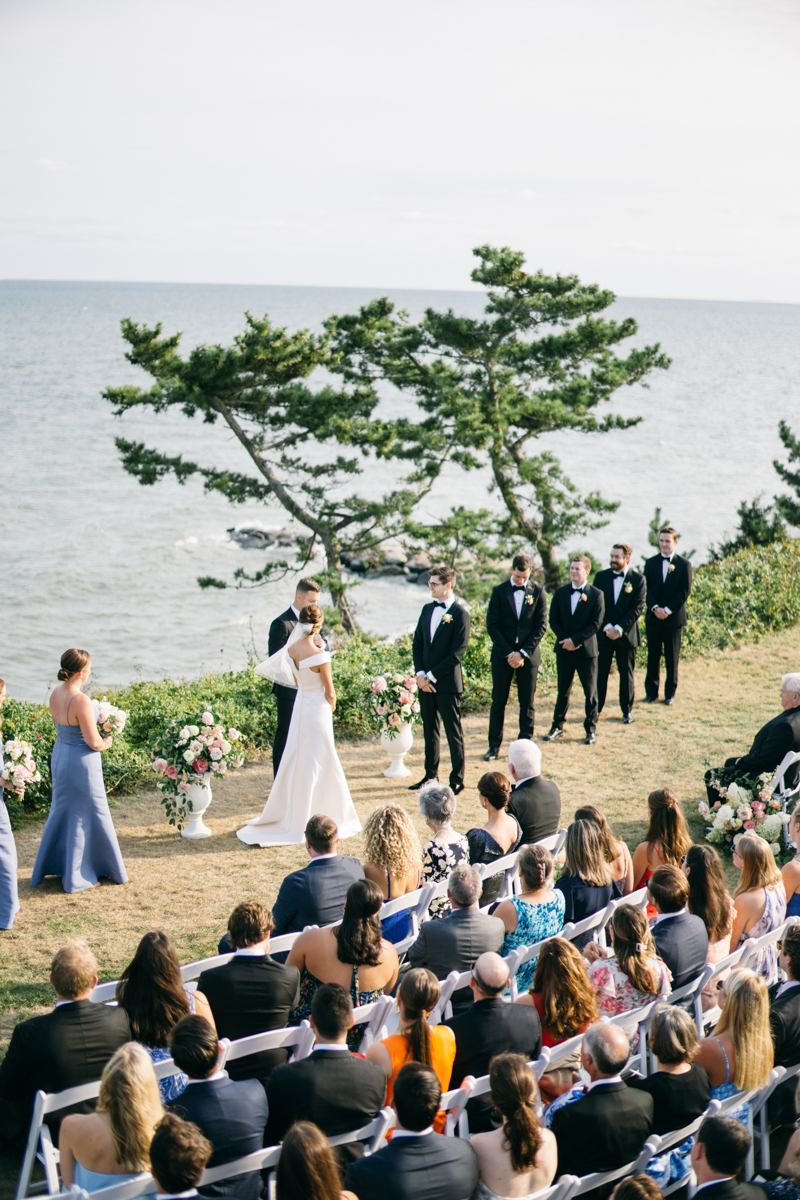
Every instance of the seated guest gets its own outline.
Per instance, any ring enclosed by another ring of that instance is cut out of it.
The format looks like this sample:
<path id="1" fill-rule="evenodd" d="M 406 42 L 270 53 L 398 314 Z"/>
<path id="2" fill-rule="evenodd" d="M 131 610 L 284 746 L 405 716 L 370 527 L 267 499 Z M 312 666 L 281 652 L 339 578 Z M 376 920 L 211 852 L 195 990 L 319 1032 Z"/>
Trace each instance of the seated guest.
<path id="1" fill-rule="evenodd" d="M 620 898 L 621 888 L 613 882 L 610 866 L 605 856 L 600 830 L 593 821 L 576 820 L 568 828 L 565 844 L 565 866 L 555 887 L 564 893 L 565 901 L 564 922 L 576 923 L 589 916 L 606 908 L 612 899 Z M 576 946 L 581 950 L 592 938 L 592 932 L 587 932 L 574 939 Z"/>
<path id="2" fill-rule="evenodd" d="M 713 804 L 720 799 L 720 788 L 724 789 L 740 775 L 756 776 L 776 770 L 788 752 L 800 750 L 800 671 L 783 675 L 780 696 L 782 711 L 759 730 L 747 755 L 727 759 L 722 770 L 710 770 L 705 773 L 709 802 Z M 799 766 L 795 764 L 787 773 L 784 779 L 785 788 L 790 789 L 797 783 Z M 713 787 L 715 780 L 721 788 Z"/>
<path id="3" fill-rule="evenodd" d="M 245 1156 L 262 1148 L 267 1115 L 267 1103 L 262 1085 L 255 1079 L 235 1081 L 218 1068 L 219 1046 L 214 1028 L 200 1015 L 184 1017 L 173 1030 L 170 1039 L 170 1049 L 175 1062 L 187 1076 L 189 1084 L 181 1095 L 169 1105 L 170 1111 L 195 1124 L 214 1147 L 208 1166 L 212 1168 Z M 261 1174 L 257 1170 L 200 1189 L 201 1195 L 211 1197 L 225 1196 L 243 1200 L 258 1200 L 262 1189 Z"/>
<path id="4" fill-rule="evenodd" d="M 508 766 L 511 777 L 514 782 L 508 805 L 508 814 L 516 818 L 522 829 L 522 844 L 532 844 L 558 832 L 561 812 L 560 791 L 554 782 L 543 778 L 541 774 L 541 750 L 535 742 L 525 739 L 519 739 L 510 743 L 508 750 Z"/>
<path id="5" fill-rule="evenodd" d="M 635 905 L 624 904 L 615 909 L 611 919 L 612 950 L 608 953 L 596 942 L 589 942 L 583 952 L 590 964 L 588 972 L 590 982 L 595 990 L 601 1015 L 613 1016 L 645 1006 L 657 999 L 665 999 L 672 991 L 670 971 L 657 954 L 645 913 Z"/>
<path id="6" fill-rule="evenodd" d="M 379 888 L 384 902 L 401 897 L 420 888 L 422 884 L 422 851 L 416 831 L 407 811 L 395 802 L 376 806 L 369 814 L 364 825 L 364 839 L 365 849 L 364 876 Z M 393 943 L 401 942 L 410 933 L 410 918 L 407 910 L 396 913 L 382 921 L 383 938 Z"/>
<path id="7" fill-rule="evenodd" d="M 796 805 L 791 814 L 787 830 L 789 838 L 795 847 L 795 856 L 781 868 L 781 874 L 784 885 L 784 889 L 787 900 L 786 917 L 800 916 L 800 806 Z"/>
<path id="8" fill-rule="evenodd" d="M 291 1127 L 283 1141 L 276 1171 L 276 1200 L 359 1200 L 352 1192 L 341 1190 L 338 1163 L 333 1149 L 327 1139 L 313 1123 L 300 1120 Z"/>
<path id="9" fill-rule="evenodd" d="M 540 1018 L 543 1048 L 550 1048 L 582 1033 L 598 1019 L 597 996 L 588 978 L 586 960 L 573 944 L 558 936 L 548 940 L 542 948 L 531 990 L 517 999 L 516 1004 L 534 1005 Z M 576 1083 L 580 1064 L 580 1050 L 563 1057 L 553 1055 L 548 1070 L 540 1077 L 539 1086 L 546 1104 Z"/>
<path id="10" fill-rule="evenodd" d="M 470 1138 L 477 1160 L 479 1177 L 473 1200 L 498 1200 L 515 1195 L 522 1197 L 529 1196 L 552 1183 L 557 1167 L 556 1140 L 551 1132 L 543 1128 L 536 1114 L 537 1088 L 535 1076 L 522 1056 L 506 1053 L 495 1056 L 490 1065 L 491 1102 L 502 1117 L 502 1126 L 494 1131 L 477 1134 Z"/>
<path id="11" fill-rule="evenodd" d="M 662 1192 L 653 1179 L 642 1173 L 628 1176 L 622 1179 L 611 1194 L 611 1200 L 661 1200 Z"/>
<path id="12" fill-rule="evenodd" d="M 338 829 L 334 820 L 328 816 L 313 815 L 305 827 L 305 846 L 311 861 L 304 868 L 285 875 L 272 910 L 273 922 L 272 937 L 292 932 L 300 932 L 308 925 L 326 926 L 341 919 L 347 890 L 351 883 L 364 877 L 364 871 L 358 859 L 339 855 L 337 847 L 339 842 Z M 218 949 L 221 955 L 231 950 L 227 932 L 220 941 Z"/>
<path id="13" fill-rule="evenodd" d="M 101 1078 L 99 1096 L 95 1113 L 68 1115 L 62 1121 L 59 1137 L 60 1168 L 64 1187 L 69 1188 L 74 1184 L 89 1192 L 117 1184 L 150 1169 L 149 1148 L 156 1127 L 164 1114 L 152 1062 L 143 1047 L 131 1041 L 119 1048 L 106 1065 Z"/>
<path id="14" fill-rule="evenodd" d="M 723 868 L 718 852 L 711 846 L 699 843 L 691 846 L 684 859 L 681 868 L 689 883 L 687 911 L 701 919 L 708 935 L 707 963 L 715 964 L 730 953 L 730 942 L 735 910 L 732 899 L 725 885 Z M 716 981 L 703 990 L 703 1008 L 708 1009 L 716 1006 Z"/>
<path id="15" fill-rule="evenodd" d="M 300 1120 L 312 1121 L 329 1138 L 360 1128 L 377 1116 L 384 1104 L 386 1093 L 386 1075 L 383 1067 L 352 1054 L 347 1047 L 347 1034 L 353 1023 L 353 1007 L 347 991 L 339 984 L 325 984 L 318 988 L 312 999 L 310 1021 L 315 1033 L 314 1049 L 309 1057 L 277 1067 L 267 1082 L 268 1116 L 265 1137 L 267 1146 L 280 1142 L 294 1122 Z M 360 1142 L 337 1147 L 341 1162 L 345 1163 L 361 1155 L 363 1147 Z"/>
<path id="16" fill-rule="evenodd" d="M 406 1063 L 398 1075 L 394 1092 L 397 1123 L 390 1145 L 349 1165 L 343 1185 L 352 1190 L 360 1200 L 468 1200 L 473 1194 L 477 1175 L 475 1154 L 469 1142 L 455 1137 L 440 1137 L 433 1131 L 433 1122 L 440 1106 L 441 1092 L 435 1072 L 419 1062 Z"/>
<path id="17" fill-rule="evenodd" d="M 132 1037 L 127 1014 L 121 1009 L 91 1002 L 89 996 L 97 981 L 97 963 L 85 940 L 76 939 L 57 952 L 52 961 L 50 980 L 56 994 L 56 1005 L 52 1012 L 20 1022 L 14 1028 L 5 1058 L 0 1066 L 0 1135 L 13 1142 L 27 1134 L 36 1092 L 53 1093 L 99 1079 L 106 1064 L 117 1049 Z M 63 1113 L 55 1113 L 47 1121 L 55 1140 Z M 91 1112 L 94 1102 L 87 1102 L 73 1111 Z"/>
<path id="18" fill-rule="evenodd" d="M 423 881 L 438 883 L 448 879 L 454 868 L 460 864 L 469 862 L 469 846 L 465 836 L 455 831 L 452 825 L 457 805 L 455 795 L 449 786 L 432 782 L 419 791 L 419 811 L 433 835 L 432 839 L 423 845 Z M 432 901 L 428 911 L 428 918 L 434 920 L 448 915 L 450 911 L 449 901 L 445 898 Z"/>
<path id="19" fill-rule="evenodd" d="M 201 991 L 191 991 L 184 986 L 177 951 L 170 937 L 162 932 L 149 932 L 141 939 L 133 959 L 123 972 L 116 990 L 117 1003 L 128 1013 L 132 1037 L 146 1048 L 154 1064 L 170 1058 L 167 1046 L 170 1033 L 179 1020 L 190 1013 L 196 1013 L 213 1024 L 213 1018 L 207 1000 Z M 162 1102 L 166 1103 L 180 1094 L 186 1085 L 187 1077 L 179 1073 L 160 1080 L 159 1086 Z"/>
<path id="20" fill-rule="evenodd" d="M 563 892 L 552 889 L 553 857 L 549 850 L 539 845 L 527 845 L 522 847 L 518 857 L 518 867 L 522 890 L 520 894 L 498 904 L 493 912 L 503 923 L 506 932 L 501 952 L 505 955 L 514 949 L 535 944 L 558 933 L 564 924 L 565 901 Z M 534 957 L 522 966 L 516 975 L 518 991 L 526 990 L 532 982 L 538 960 Z"/>
<path id="21" fill-rule="evenodd" d="M 762 1193 L 758 1200 L 763 1200 L 764 1193 L 772 1200 L 800 1200 L 800 1129 L 796 1129 L 790 1138 L 774 1179 L 757 1184 Z"/>
<path id="22" fill-rule="evenodd" d="M 698 1048 L 697 1032 L 694 1020 L 686 1010 L 675 1005 L 662 1005 L 655 1010 L 649 1028 L 649 1047 L 657 1062 L 657 1070 L 645 1078 L 637 1077 L 627 1080 L 628 1086 L 650 1094 L 654 1100 L 653 1133 L 661 1136 L 679 1129 L 704 1113 L 710 1102 L 710 1082 L 706 1070 L 693 1060 Z M 691 1171 L 689 1156 L 692 1139 L 651 1160 L 646 1169 L 662 1188 L 683 1178 Z"/>
<path id="23" fill-rule="evenodd" d="M 654 1104 L 651 1095 L 628 1088 L 620 1077 L 630 1053 L 628 1037 L 624 1030 L 601 1020 L 590 1027 L 584 1036 L 580 1062 L 590 1081 L 587 1087 L 577 1087 L 555 1100 L 548 1110 L 545 1119 L 556 1138 L 558 1153 L 558 1177 L 566 1174 L 582 1176 L 597 1172 L 609 1172 L 636 1159 L 652 1130 Z"/>
<path id="24" fill-rule="evenodd" d="M 495 1054 L 505 1051 L 520 1053 L 528 1060 L 537 1058 L 541 1050 L 541 1028 L 537 1011 L 531 1006 L 504 1003 L 502 997 L 509 980 L 508 964 L 497 954 L 488 952 L 478 958 L 473 969 L 471 984 L 474 1002 L 467 1010 L 450 1018 L 445 1024 L 452 1029 L 456 1040 L 456 1054 L 449 1084 L 451 1090 L 460 1086 L 467 1074 L 478 1078 L 488 1073 L 491 1060 Z M 491 1100 L 485 1095 L 468 1101 L 467 1109 L 471 1132 L 481 1132 L 494 1128 Z"/>
<path id="25" fill-rule="evenodd" d="M 518 820 L 507 811 L 512 783 L 501 772 L 488 772 L 479 779 L 477 786 L 480 804 L 487 814 L 488 819 L 482 827 L 475 827 L 467 831 L 471 864 L 490 864 L 518 849 L 522 841 L 522 833 Z M 480 902 L 484 906 L 497 899 L 502 888 L 504 877 L 502 872 L 485 880 Z"/>
<path id="26" fill-rule="evenodd" d="M 479 910 L 482 883 L 478 872 L 467 863 L 453 869 L 448 884 L 448 899 L 452 910 L 450 915 L 438 921 L 422 922 L 417 939 L 408 950 L 408 962 L 414 967 L 428 967 L 440 981 L 454 970 L 460 973 L 471 969 L 479 955 L 489 950 L 500 951 L 506 935 L 502 921 Z M 454 1011 L 467 1007 L 473 1002 L 470 989 L 462 989 L 453 994 L 451 999 Z"/>
<path id="27" fill-rule="evenodd" d="M 596 806 L 589 804 L 576 809 L 573 820 L 589 820 L 597 825 L 600 833 L 604 856 L 610 867 L 612 879 L 619 887 L 622 895 L 629 895 L 633 890 L 633 861 L 629 850 L 624 840 L 616 838 L 604 814 Z"/>
<path id="28" fill-rule="evenodd" d="M 150 1147 L 151 1171 L 158 1187 L 159 1200 L 187 1199 L 198 1195 L 197 1186 L 212 1152 L 212 1146 L 196 1126 L 169 1112 L 164 1115 L 155 1132 Z"/>
<path id="29" fill-rule="evenodd" d="M 299 1003 L 291 1015 L 291 1024 L 297 1024 L 310 1015 L 312 998 L 317 989 L 325 983 L 336 983 L 348 990 L 354 1007 L 370 1003 L 393 988 L 399 972 L 399 961 L 393 945 L 382 937 L 379 913 L 384 898 L 375 882 L 365 879 L 352 883 L 348 890 L 341 924 L 331 929 L 308 930 L 301 934 L 290 950 L 287 962 L 301 971 Z M 349 1048 L 354 1051 L 358 1049 L 365 1030 L 359 1026 L 350 1030 L 347 1042 Z"/>
<path id="30" fill-rule="evenodd" d="M 731 936 L 731 951 L 737 950 L 747 939 L 756 939 L 784 924 L 786 911 L 786 898 L 782 879 L 769 844 L 755 832 L 749 831 L 740 838 L 733 851 L 733 865 L 741 871 L 740 882 L 734 893 L 735 915 Z M 749 964 L 754 971 L 765 979 L 768 987 L 778 981 L 777 961 L 778 953 L 776 944 L 772 943 L 759 950 Z"/>
<path id="31" fill-rule="evenodd" d="M 218 1035 L 234 1040 L 275 1029 L 284 1028 L 299 996 L 299 973 L 296 967 L 277 963 L 268 953 L 272 921 L 271 911 L 255 899 L 238 904 L 228 921 L 230 943 L 234 950 L 234 958 L 222 966 L 205 970 L 199 978 L 198 987 L 208 999 Z M 286 1061 L 289 1052 L 285 1050 L 265 1050 L 231 1062 L 228 1075 L 235 1080 L 257 1079 L 264 1083 L 274 1067 Z"/>
<path id="32" fill-rule="evenodd" d="M 764 1087 L 768 1081 L 773 1065 L 773 1048 L 770 1031 L 767 987 L 763 980 L 749 969 L 735 968 L 724 982 L 720 999 L 722 1010 L 712 1036 L 701 1039 L 695 1060 L 707 1071 L 712 1087 L 711 1098 L 722 1101 L 741 1092 Z M 744 1121 L 748 1119 L 748 1104 L 730 1111 L 730 1115 Z"/>
<path id="33" fill-rule="evenodd" d="M 659 868 L 653 873 L 647 884 L 650 901 L 656 913 L 652 928 L 652 935 L 656 951 L 671 973 L 673 990 L 677 990 L 697 978 L 705 966 L 708 949 L 708 935 L 702 920 L 686 911 L 689 889 L 688 881 L 678 867 L 668 865 Z"/>
<path id="34" fill-rule="evenodd" d="M 386 1105 L 392 1104 L 394 1079 L 407 1061 L 418 1061 L 434 1070 L 443 1090 L 448 1087 L 455 1055 L 455 1037 L 451 1029 L 444 1025 L 429 1027 L 428 1018 L 441 996 L 439 984 L 432 971 L 422 968 L 413 968 L 402 977 L 397 994 L 399 1017 L 396 1033 L 370 1046 L 366 1053 L 367 1060 L 378 1064 L 384 1069 L 387 1079 Z M 444 1133 L 446 1113 L 438 1113 L 433 1125 L 437 1133 Z"/>
<path id="35" fill-rule="evenodd" d="M 702 1124 L 696 1135 L 691 1152 L 691 1163 L 697 1179 L 695 1196 L 702 1192 L 703 1200 L 751 1200 L 754 1196 L 763 1200 L 763 1192 L 753 1185 L 736 1183 L 736 1176 L 742 1172 L 751 1144 L 750 1134 L 741 1122 L 726 1115 L 709 1117 Z"/>
<path id="36" fill-rule="evenodd" d="M 648 797 L 649 825 L 645 840 L 636 847 L 633 857 L 634 890 L 646 885 L 655 870 L 662 865 L 680 866 L 682 859 L 693 843 L 677 797 L 669 788 L 653 790 Z"/>
<path id="37" fill-rule="evenodd" d="M 781 984 L 770 1006 L 769 1013 L 770 1031 L 774 1049 L 774 1065 L 788 1068 L 800 1062 L 800 926 L 790 926 L 785 932 L 780 947 L 780 966 L 787 976 L 786 982 Z M 773 1130 L 783 1124 L 794 1124 L 797 1118 L 796 1097 L 797 1079 L 793 1077 L 777 1089 L 770 1101 L 770 1124 Z"/>

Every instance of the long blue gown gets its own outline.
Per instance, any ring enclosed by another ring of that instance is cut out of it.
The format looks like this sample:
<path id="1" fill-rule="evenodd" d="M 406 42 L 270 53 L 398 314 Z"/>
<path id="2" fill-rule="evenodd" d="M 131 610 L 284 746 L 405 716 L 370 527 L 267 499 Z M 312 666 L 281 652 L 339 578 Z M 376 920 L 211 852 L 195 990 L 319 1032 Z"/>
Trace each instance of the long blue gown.
<path id="1" fill-rule="evenodd" d="M 17 874 L 17 852 L 8 814 L 3 795 L 5 789 L 0 789 L 0 929 L 12 929 L 14 918 L 20 907 L 18 897 Z M 0 770 L 2 767 L 2 750 L 0 746 Z"/>
<path id="2" fill-rule="evenodd" d="M 100 876 L 107 876 L 120 885 L 128 880 L 106 798 L 99 751 L 92 750 L 87 744 L 79 727 L 55 723 L 58 733 L 51 759 L 52 793 L 51 807 L 37 854 L 30 886 L 38 886 L 46 875 L 62 876 L 63 889 L 71 894 L 95 886 Z"/>

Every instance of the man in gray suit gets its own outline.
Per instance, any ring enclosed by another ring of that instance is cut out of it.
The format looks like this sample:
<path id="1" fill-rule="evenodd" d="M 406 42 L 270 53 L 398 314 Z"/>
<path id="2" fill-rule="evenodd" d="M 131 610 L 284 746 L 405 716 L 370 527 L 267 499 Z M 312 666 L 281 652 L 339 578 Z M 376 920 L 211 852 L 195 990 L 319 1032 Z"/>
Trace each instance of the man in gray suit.
<path id="1" fill-rule="evenodd" d="M 448 881 L 448 896 L 453 912 L 445 918 L 423 922 L 418 937 L 408 951 L 408 960 L 411 967 L 428 967 L 441 981 L 453 970 L 460 972 L 472 969 L 478 957 L 486 951 L 500 951 L 505 937 L 505 927 L 500 919 L 481 912 L 478 907 L 482 884 L 481 877 L 472 865 L 462 864 L 454 869 Z M 472 1001 L 472 993 L 468 987 L 453 994 L 452 1001 L 454 1013 L 468 1008 Z"/>

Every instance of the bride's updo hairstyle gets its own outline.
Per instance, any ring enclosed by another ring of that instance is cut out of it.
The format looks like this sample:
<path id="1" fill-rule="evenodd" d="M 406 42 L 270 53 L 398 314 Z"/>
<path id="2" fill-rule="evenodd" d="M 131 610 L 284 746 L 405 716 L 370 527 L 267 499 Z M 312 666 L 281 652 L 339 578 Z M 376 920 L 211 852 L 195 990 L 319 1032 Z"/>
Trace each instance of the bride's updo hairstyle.
<path id="1" fill-rule="evenodd" d="M 303 607 L 300 612 L 299 619 L 300 623 L 312 625 L 316 629 L 321 628 L 324 619 L 324 615 L 321 608 L 315 604 L 310 604 Z"/>
<path id="2" fill-rule="evenodd" d="M 363 878 L 351 884 L 346 895 L 346 904 L 341 924 L 333 930 L 338 946 L 337 954 L 339 961 L 351 965 L 375 966 L 380 962 L 382 931 L 378 914 L 383 903 L 381 891 L 375 883 Z"/>
<path id="3" fill-rule="evenodd" d="M 72 677 L 82 671 L 90 661 L 90 654 L 83 649 L 71 648 L 62 655 L 60 662 L 60 669 L 57 677 L 59 681 L 67 681 Z"/>

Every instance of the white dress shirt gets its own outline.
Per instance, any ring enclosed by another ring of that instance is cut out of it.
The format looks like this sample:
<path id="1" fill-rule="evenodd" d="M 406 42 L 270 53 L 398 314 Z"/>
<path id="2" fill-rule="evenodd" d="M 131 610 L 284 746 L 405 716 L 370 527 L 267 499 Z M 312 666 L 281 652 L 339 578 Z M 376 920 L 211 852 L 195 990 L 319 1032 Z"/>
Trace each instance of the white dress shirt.
<path id="1" fill-rule="evenodd" d="M 573 590 L 571 594 L 571 611 L 574 616 L 578 604 L 579 604 L 584 593 L 583 588 L 579 590 Z"/>
<path id="2" fill-rule="evenodd" d="M 672 561 L 672 555 L 667 557 L 662 555 L 662 582 L 666 581 Z M 668 615 L 672 615 L 672 610 L 664 605 L 664 609 Z M 653 609 L 660 606 L 654 605 Z"/>
<path id="3" fill-rule="evenodd" d="M 525 585 L 520 585 L 521 590 L 515 591 L 513 596 L 518 620 L 520 617 L 525 597 Z M 509 581 L 513 589 L 517 587 L 517 586 L 511 578 Z"/>
<path id="4" fill-rule="evenodd" d="M 628 571 L 627 565 L 625 569 L 618 577 L 613 578 L 612 583 L 613 583 L 614 601 L 615 605 L 618 603 Z M 609 621 L 604 627 L 604 631 L 614 628 L 621 634 L 623 631 L 619 624 L 612 625 Z"/>
<path id="5" fill-rule="evenodd" d="M 450 610 L 456 599 L 454 593 L 449 599 L 443 602 L 435 602 L 437 606 L 432 609 L 430 625 L 430 639 L 433 640 L 435 634 L 439 627 L 446 612 Z M 434 675 L 428 670 L 427 677 L 434 685 L 437 681 Z M 444 603 L 444 609 L 437 605 Z"/>
<path id="6" fill-rule="evenodd" d="M 395 1128 L 392 1134 L 393 1138 L 410 1137 L 417 1137 L 426 1136 L 434 1133 L 433 1125 L 431 1126 L 419 1131 L 412 1131 L 401 1128 Z"/>
<path id="7" fill-rule="evenodd" d="M 612 1077 L 595 1080 L 586 1085 L 586 1093 L 587 1093 L 597 1086 L 623 1083 L 620 1074 Z"/>
<path id="8" fill-rule="evenodd" d="M 250 956 L 254 957 L 261 956 L 266 956 L 266 950 L 261 946 L 251 946 L 238 948 L 233 952 L 238 956 Z"/>

